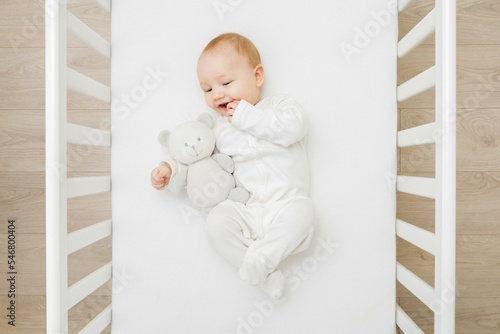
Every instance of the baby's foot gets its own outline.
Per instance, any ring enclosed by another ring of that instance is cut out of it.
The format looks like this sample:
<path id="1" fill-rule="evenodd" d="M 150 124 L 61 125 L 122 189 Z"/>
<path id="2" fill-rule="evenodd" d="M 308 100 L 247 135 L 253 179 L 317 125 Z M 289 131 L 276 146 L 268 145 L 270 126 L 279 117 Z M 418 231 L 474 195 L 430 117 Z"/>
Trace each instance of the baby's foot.
<path id="1" fill-rule="evenodd" d="M 269 271 L 266 267 L 264 262 L 262 261 L 251 259 L 246 259 L 239 270 L 240 278 L 245 281 L 253 285 L 261 284 L 265 281 L 269 273 Z"/>
<path id="2" fill-rule="evenodd" d="M 283 295 L 285 283 L 284 285 L 284 278 L 280 270 L 277 270 L 269 274 L 267 278 L 260 286 L 273 300 L 277 300 Z"/>

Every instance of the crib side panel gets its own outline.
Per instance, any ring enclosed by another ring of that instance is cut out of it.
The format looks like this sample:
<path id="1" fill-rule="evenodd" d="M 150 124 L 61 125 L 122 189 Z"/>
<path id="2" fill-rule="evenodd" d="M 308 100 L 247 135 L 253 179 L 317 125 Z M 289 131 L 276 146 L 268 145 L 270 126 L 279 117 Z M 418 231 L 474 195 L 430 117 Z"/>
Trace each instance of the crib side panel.
<path id="1" fill-rule="evenodd" d="M 68 233 L 68 199 L 88 198 L 111 190 L 111 179 L 109 175 L 88 175 L 85 171 L 83 177 L 68 177 L 68 169 L 74 168 L 74 161 L 69 161 L 68 156 L 72 158 L 74 147 L 90 147 L 84 152 L 93 152 L 94 147 L 111 147 L 111 133 L 102 129 L 68 122 L 68 91 L 105 102 L 109 106 L 111 99 L 109 86 L 84 74 L 68 65 L 67 35 L 71 34 L 91 49 L 105 57 L 110 58 L 111 52 L 110 43 L 67 9 L 66 1 L 55 0 L 45 2 L 46 32 L 46 223 L 47 333 L 72 333 L 77 326 L 80 333 L 99 333 L 111 323 L 111 304 L 85 326 L 81 327 L 70 324 L 69 310 L 83 302 L 88 303 L 88 296 L 112 279 L 112 266 L 111 261 L 81 278 L 75 283 L 68 279 L 68 270 L 74 269 L 68 262 L 68 255 L 75 253 L 111 235 L 111 220 L 96 221 L 87 226 Z M 99 1 L 99 5 L 109 9 L 111 2 Z M 83 209 L 90 214 L 98 210 L 89 206 Z M 102 127 L 102 122 L 96 121 Z M 90 263 L 95 259 L 89 258 Z"/>

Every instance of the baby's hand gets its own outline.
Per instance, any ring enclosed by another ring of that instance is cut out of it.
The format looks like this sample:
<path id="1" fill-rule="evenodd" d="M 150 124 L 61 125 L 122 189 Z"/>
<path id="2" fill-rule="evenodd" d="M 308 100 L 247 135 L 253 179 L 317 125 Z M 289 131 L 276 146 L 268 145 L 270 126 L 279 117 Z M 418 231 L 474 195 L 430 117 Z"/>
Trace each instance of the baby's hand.
<path id="1" fill-rule="evenodd" d="M 151 182 L 153 187 L 158 190 L 163 190 L 169 182 L 171 174 L 171 171 L 170 166 L 166 165 L 167 166 L 161 166 L 156 168 L 152 170 L 151 175 Z"/>
<path id="2" fill-rule="evenodd" d="M 227 105 L 228 111 L 227 109 L 228 118 L 228 122 L 232 123 L 232 119 L 235 111 L 240 102 L 241 101 L 235 100 L 232 101 L 232 102 Z"/>

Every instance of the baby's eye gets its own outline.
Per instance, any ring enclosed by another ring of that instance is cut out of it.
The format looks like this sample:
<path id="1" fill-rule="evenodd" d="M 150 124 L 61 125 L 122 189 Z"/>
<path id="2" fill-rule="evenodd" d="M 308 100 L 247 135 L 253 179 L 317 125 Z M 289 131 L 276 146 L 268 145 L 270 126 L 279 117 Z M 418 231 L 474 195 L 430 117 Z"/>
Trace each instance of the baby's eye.
<path id="1" fill-rule="evenodd" d="M 209 89 L 204 90 L 206 94 L 207 93 L 211 91 L 213 90 L 211 88 Z"/>
<path id="2" fill-rule="evenodd" d="M 225 83 L 222 85 L 226 86 L 230 84 L 231 83 L 233 82 L 231 81 Z"/>
<path id="3" fill-rule="evenodd" d="M 201 139 L 199 138 L 197 138 L 197 141 L 201 141 Z"/>
<path id="4" fill-rule="evenodd" d="M 185 143 L 185 147 L 188 147 L 188 143 Z"/>

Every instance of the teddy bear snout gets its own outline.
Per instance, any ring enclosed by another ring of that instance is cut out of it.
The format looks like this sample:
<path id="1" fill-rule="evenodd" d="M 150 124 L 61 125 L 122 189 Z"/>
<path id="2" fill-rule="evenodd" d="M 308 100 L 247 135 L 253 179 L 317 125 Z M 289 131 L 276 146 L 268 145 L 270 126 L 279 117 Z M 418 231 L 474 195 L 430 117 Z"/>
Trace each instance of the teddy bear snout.
<path id="1" fill-rule="evenodd" d="M 201 143 L 197 143 L 193 145 L 191 145 L 191 149 L 193 149 L 189 151 L 189 155 L 194 156 L 198 156 L 202 153 L 203 149 L 203 145 Z"/>

